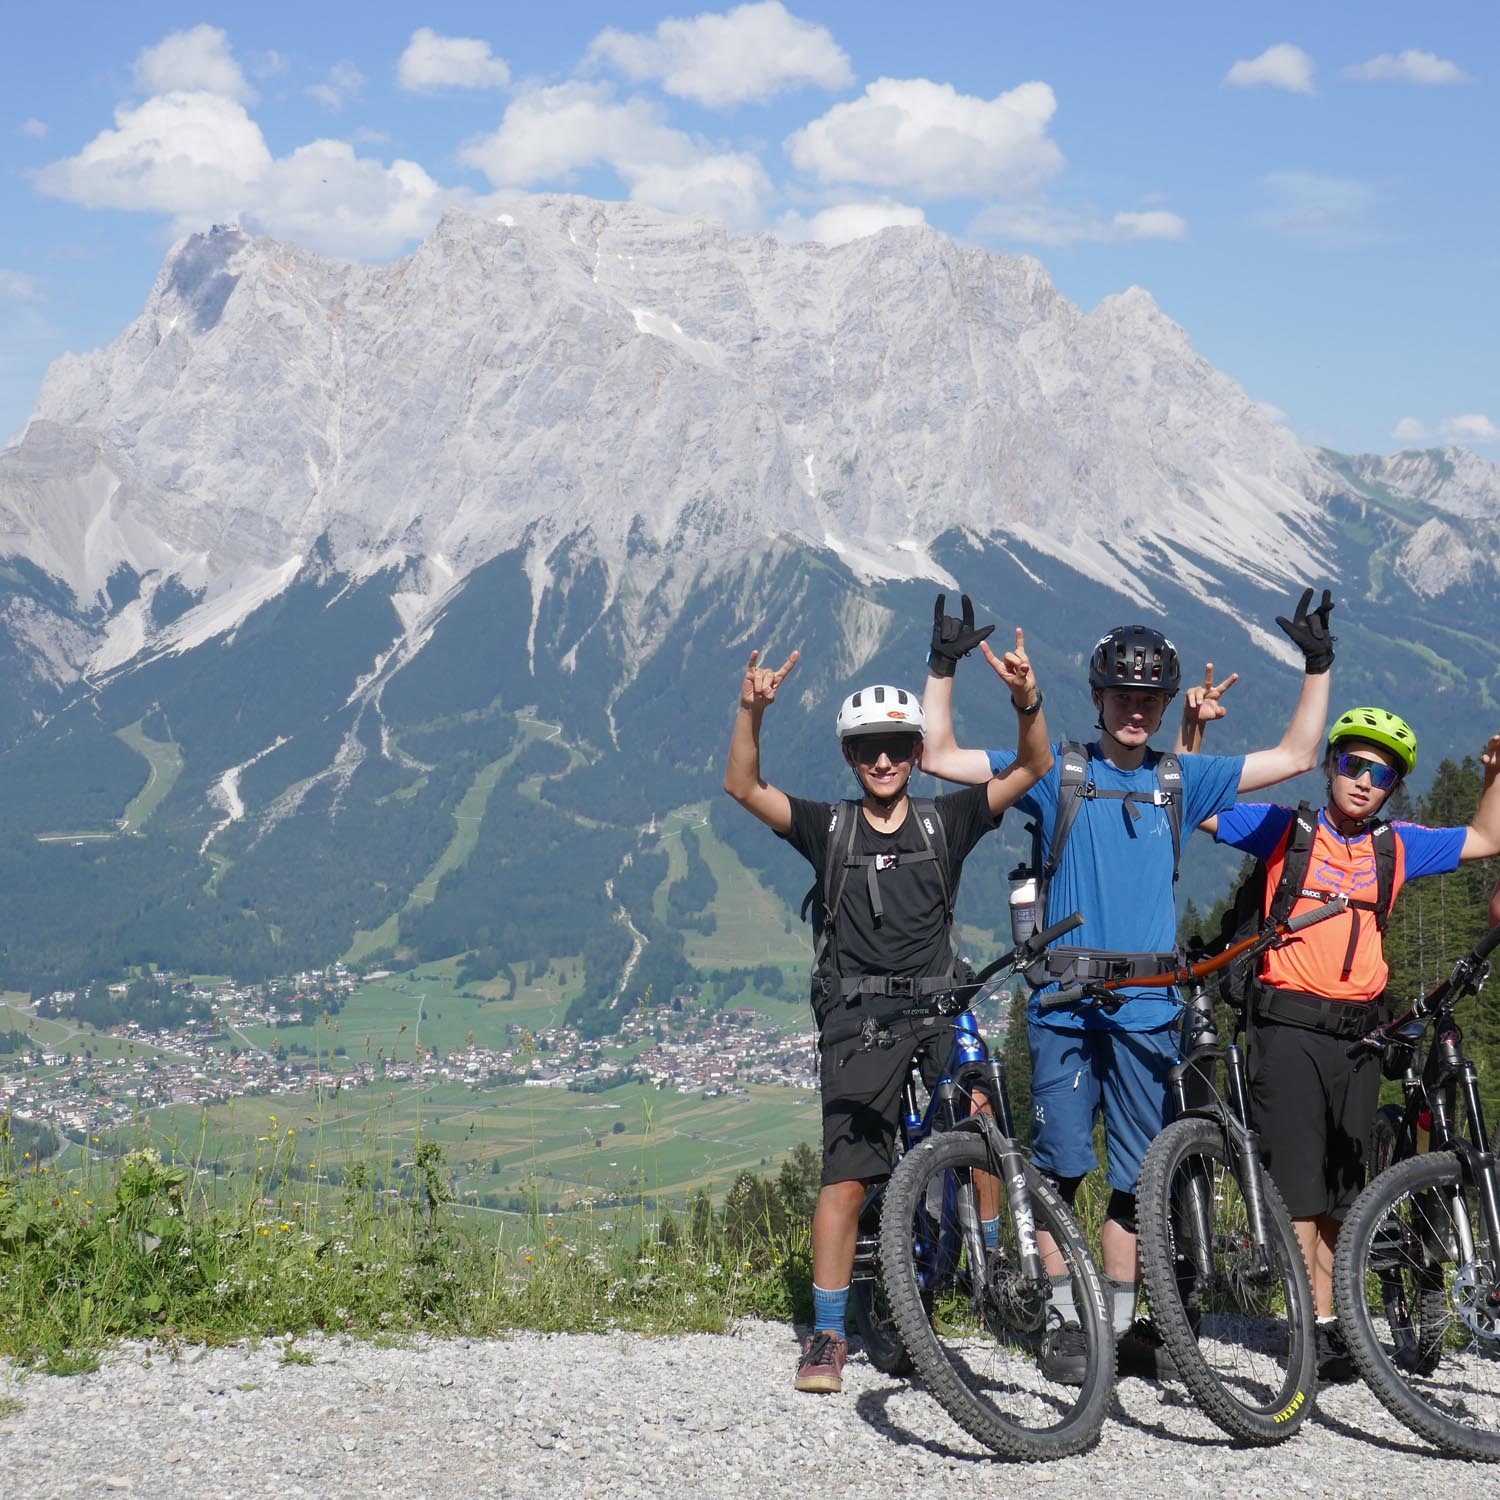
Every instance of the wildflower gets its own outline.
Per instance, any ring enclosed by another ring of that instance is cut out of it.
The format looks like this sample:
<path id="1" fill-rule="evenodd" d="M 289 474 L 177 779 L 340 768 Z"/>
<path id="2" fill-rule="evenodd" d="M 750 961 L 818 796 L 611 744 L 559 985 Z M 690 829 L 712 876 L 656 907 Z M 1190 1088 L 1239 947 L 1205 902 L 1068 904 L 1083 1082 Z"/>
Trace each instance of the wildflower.
<path id="1" fill-rule="evenodd" d="M 265 1226 L 260 1226 L 258 1232 L 263 1236 L 269 1236 L 270 1230 Z"/>
<path id="2" fill-rule="evenodd" d="M 230 1285 L 227 1280 L 221 1279 L 213 1286 L 212 1292 L 215 1297 L 223 1297 L 227 1295 L 230 1289 Z"/>

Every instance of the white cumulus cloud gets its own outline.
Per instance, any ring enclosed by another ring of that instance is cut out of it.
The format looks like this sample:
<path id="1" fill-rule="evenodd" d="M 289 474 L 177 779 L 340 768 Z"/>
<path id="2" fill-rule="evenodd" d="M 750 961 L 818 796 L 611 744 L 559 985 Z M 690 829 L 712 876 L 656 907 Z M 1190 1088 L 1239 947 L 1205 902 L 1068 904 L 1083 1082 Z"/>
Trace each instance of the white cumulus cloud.
<path id="1" fill-rule="evenodd" d="M 998 202 L 981 209 L 970 224 L 970 233 L 980 237 L 1064 247 L 1079 242 L 1120 243 L 1152 239 L 1181 240 L 1187 236 L 1187 223 L 1179 214 L 1161 209 L 1116 212 L 1109 220 L 1092 210 L 1069 210 L 1043 199 Z"/>
<path id="2" fill-rule="evenodd" d="M 174 92 L 203 92 L 216 94 L 244 103 L 254 103 L 257 97 L 232 53 L 226 33 L 218 27 L 200 24 L 190 29 L 170 34 L 154 46 L 143 49 L 135 60 L 133 71 L 137 84 L 146 94 L 159 95 Z"/>
<path id="3" fill-rule="evenodd" d="M 1397 54 L 1383 53 L 1343 70 L 1346 76 L 1366 81 L 1399 80 L 1427 85 L 1462 84 L 1473 80 L 1458 65 L 1431 52 L 1409 49 Z"/>
<path id="4" fill-rule="evenodd" d="M 1405 416 L 1397 424 L 1392 433 L 1393 439 L 1405 443 L 1420 443 L 1432 436 L 1426 424 L 1415 418 Z"/>
<path id="5" fill-rule="evenodd" d="M 795 211 L 785 212 L 776 223 L 776 232 L 783 240 L 796 241 L 810 240 L 832 246 L 840 245 L 874 234 L 887 227 L 908 227 L 926 224 L 925 213 L 918 207 L 890 200 L 848 202 L 827 207 L 808 218 Z"/>
<path id="6" fill-rule="evenodd" d="M 639 96 L 617 101 L 610 86 L 577 81 L 527 92 L 511 102 L 496 132 L 465 144 L 460 159 L 482 171 L 496 187 L 533 185 L 569 179 L 570 175 L 588 166 L 607 165 L 628 185 L 631 199 L 673 211 L 700 211 L 718 214 L 735 230 L 758 228 L 772 187 L 762 164 L 752 153 L 719 151 L 666 124 L 660 106 Z"/>
<path id="7" fill-rule="evenodd" d="M 21 133 L 31 139 L 42 139 L 48 134 L 48 127 L 46 123 L 36 118 L 28 118 L 18 127 Z"/>
<path id="8" fill-rule="evenodd" d="M 1290 43 L 1277 43 L 1255 58 L 1237 60 L 1225 75 L 1224 82 L 1235 87 L 1272 87 L 1310 95 L 1315 93 L 1314 79 L 1315 65 L 1313 59 L 1302 49 Z"/>
<path id="9" fill-rule="evenodd" d="M 172 92 L 148 100 L 136 107 L 120 106 L 115 113 L 115 129 L 102 131 L 76 155 L 37 170 L 33 179 L 42 192 L 92 208 L 145 209 L 174 215 L 195 214 L 204 224 L 238 215 L 256 183 L 270 167 L 271 155 L 260 130 L 239 102 L 220 93 Z"/>
<path id="10" fill-rule="evenodd" d="M 1057 105 L 1053 91 L 1045 82 L 1027 82 L 990 100 L 959 93 L 953 86 L 922 79 L 899 80 L 882 77 L 869 85 L 861 98 L 837 105 L 787 138 L 785 148 L 796 166 L 826 182 L 856 182 L 909 191 L 926 197 L 973 196 L 1024 189 L 1056 174 L 1064 166 L 1062 153 L 1046 132 Z"/>
<path id="11" fill-rule="evenodd" d="M 321 253 L 348 258 L 393 257 L 432 228 L 452 195 L 442 190 L 418 163 L 399 159 L 386 166 L 376 160 L 357 157 L 352 147 L 341 141 L 317 140 L 274 162 L 257 184 L 244 220 L 248 228 L 317 248 Z"/>
<path id="12" fill-rule="evenodd" d="M 424 26 L 413 33 L 397 64 L 397 81 L 402 90 L 424 92 L 445 88 L 477 89 L 503 87 L 510 82 L 510 70 L 505 61 L 492 55 L 490 44 L 482 39 L 443 36 Z"/>
<path id="13" fill-rule="evenodd" d="M 292 238 L 322 253 L 352 257 L 389 258 L 431 228 L 453 194 L 443 192 L 417 164 L 399 160 L 387 167 L 376 160 L 356 157 L 349 144 L 319 140 L 275 160 L 260 130 L 240 103 L 217 93 L 173 92 L 116 111 L 115 129 L 102 131 L 77 154 L 38 170 L 32 177 L 41 192 L 87 206 L 154 212 L 168 215 L 177 234 L 200 230 L 217 221 L 241 221 L 274 236 Z"/>
<path id="14" fill-rule="evenodd" d="M 586 66 L 612 65 L 632 81 L 659 80 L 663 91 L 713 108 L 769 98 L 777 93 L 812 85 L 835 91 L 854 81 L 849 59 L 827 28 L 791 15 L 778 0 L 763 0 L 721 13 L 704 13 L 689 19 L 669 18 L 659 23 L 654 34 L 629 33 L 609 27 L 593 39 L 585 59 Z"/>

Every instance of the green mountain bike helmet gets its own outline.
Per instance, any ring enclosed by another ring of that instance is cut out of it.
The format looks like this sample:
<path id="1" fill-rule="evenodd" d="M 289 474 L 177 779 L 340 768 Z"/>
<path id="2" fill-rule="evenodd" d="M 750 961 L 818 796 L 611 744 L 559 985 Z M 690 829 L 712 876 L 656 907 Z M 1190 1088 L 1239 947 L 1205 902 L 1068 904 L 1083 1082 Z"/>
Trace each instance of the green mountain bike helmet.
<path id="1" fill-rule="evenodd" d="M 1409 775 L 1416 767 L 1418 743 L 1415 733 L 1404 719 L 1384 709 L 1373 707 L 1359 707 L 1347 711 L 1335 721 L 1329 733 L 1328 744 L 1330 749 L 1343 740 L 1360 740 L 1389 750 L 1396 756 L 1403 769 L 1402 775 Z"/>

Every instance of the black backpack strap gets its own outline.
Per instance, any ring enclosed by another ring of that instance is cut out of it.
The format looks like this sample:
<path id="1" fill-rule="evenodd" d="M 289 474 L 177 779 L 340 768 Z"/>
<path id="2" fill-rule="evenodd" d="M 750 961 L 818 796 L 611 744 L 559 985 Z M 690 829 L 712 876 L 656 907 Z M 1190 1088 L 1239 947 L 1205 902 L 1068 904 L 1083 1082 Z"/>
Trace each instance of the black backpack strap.
<path id="1" fill-rule="evenodd" d="M 1059 781 L 1058 802 L 1046 861 L 1039 872 L 1038 909 L 1042 915 L 1042 926 L 1051 921 L 1047 905 L 1050 893 L 1050 883 L 1060 866 L 1063 853 L 1083 800 L 1093 795 L 1092 779 L 1089 772 L 1089 758 L 1086 746 L 1074 741 L 1065 741 L 1060 744 L 1058 761 Z"/>
<path id="2" fill-rule="evenodd" d="M 1267 915 L 1279 924 L 1288 918 L 1298 897 L 1304 894 L 1319 896 L 1317 892 L 1305 892 L 1304 888 L 1318 826 L 1318 814 L 1306 800 L 1296 809 L 1283 840 L 1284 861 L 1281 875 Z"/>
<path id="3" fill-rule="evenodd" d="M 937 811 L 934 798 L 912 797 L 911 803 L 925 847 L 932 852 L 937 862 L 944 900 L 945 920 L 952 925 L 956 893 L 952 886 L 948 842 L 945 828 Z"/>
<path id="4" fill-rule="evenodd" d="M 846 799 L 833 805 L 821 891 L 816 881 L 808 890 L 801 905 L 801 919 L 806 920 L 810 909 L 821 902 L 822 910 L 821 920 L 814 911 L 815 928 L 813 970 L 815 976 L 823 971 L 832 945 L 832 924 L 847 878 L 848 863 L 857 830 L 860 804 Z"/>
<path id="5" fill-rule="evenodd" d="M 1183 812 L 1183 776 L 1180 758 L 1173 752 L 1163 752 L 1156 761 L 1156 772 L 1163 805 L 1166 809 L 1173 848 L 1173 881 L 1177 881 L 1181 855 Z"/>
<path id="6" fill-rule="evenodd" d="M 1395 831 L 1389 821 L 1379 820 L 1372 826 L 1370 834 L 1376 861 L 1377 881 L 1377 892 L 1374 916 L 1379 931 L 1383 935 L 1387 928 L 1394 898 L 1396 846 Z"/>

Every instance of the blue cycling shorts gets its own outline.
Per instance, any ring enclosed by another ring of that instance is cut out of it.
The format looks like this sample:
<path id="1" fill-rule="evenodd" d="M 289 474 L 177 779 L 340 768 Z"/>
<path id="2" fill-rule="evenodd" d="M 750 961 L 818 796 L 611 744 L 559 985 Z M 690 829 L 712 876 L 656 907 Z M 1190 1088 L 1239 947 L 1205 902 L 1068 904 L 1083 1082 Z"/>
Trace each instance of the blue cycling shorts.
<path id="1" fill-rule="evenodd" d="M 1173 1106 L 1168 1074 L 1179 1059 L 1180 1024 L 1175 1023 L 1149 1032 L 1106 1029 L 1063 1031 L 1032 1023 L 1028 1027 L 1032 1066 L 1032 1157 L 1037 1166 L 1060 1177 L 1082 1177 L 1099 1165 L 1093 1142 L 1094 1122 L 1102 1115 L 1105 1124 L 1109 1186 L 1130 1194 L 1136 1190 L 1143 1157 L 1152 1140 L 1172 1118 Z"/>

